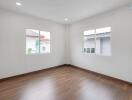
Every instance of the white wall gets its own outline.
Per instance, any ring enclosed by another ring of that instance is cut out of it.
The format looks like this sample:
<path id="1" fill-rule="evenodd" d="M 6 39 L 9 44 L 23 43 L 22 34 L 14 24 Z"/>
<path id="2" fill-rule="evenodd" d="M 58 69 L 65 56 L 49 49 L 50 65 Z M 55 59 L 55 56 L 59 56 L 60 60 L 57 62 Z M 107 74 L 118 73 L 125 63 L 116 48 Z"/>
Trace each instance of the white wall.
<path id="1" fill-rule="evenodd" d="M 103 14 L 87 19 L 71 24 L 70 29 L 70 43 L 71 64 L 74 65 L 79 66 L 86 69 L 100 73 L 117 78 L 127 81 L 132 82 L 132 10 L 131 10 L 127 8 L 123 8 Z M 111 41 L 112 51 L 112 55 L 111 57 L 107 56 L 98 56 L 94 54 L 85 54 L 82 52 L 83 44 L 83 31 L 85 31 L 89 29 L 107 27 L 107 26 L 111 26 L 112 27 L 112 31 L 111 35 L 112 35 Z"/>
<path id="2" fill-rule="evenodd" d="M 92 18 L 83 20 L 73 24 L 69 25 L 63 25 L 55 23 L 50 21 L 29 16 L 18 14 L 8 11 L 0 9 L 0 79 L 3 78 L 12 76 L 29 72 L 47 68 L 63 64 L 72 64 L 93 71 L 100 73 L 117 78 L 131 82 L 132 82 L 132 69 L 131 65 L 132 65 L 131 61 L 132 57 L 132 44 L 131 46 L 132 40 L 132 11 L 126 8 L 122 9 L 119 9 L 119 10 L 104 14 L 96 16 Z M 94 54 L 85 54 L 82 52 L 83 48 L 83 31 L 90 29 L 97 28 L 106 27 L 111 25 L 112 29 L 112 45 L 111 43 L 112 49 L 112 56 L 110 57 L 102 56 L 98 56 Z M 51 54 L 30 55 L 26 55 L 25 52 L 26 43 L 25 38 L 25 29 L 29 29 L 36 29 L 44 31 L 48 31 L 51 32 L 51 47 L 52 49 Z"/>
<path id="3" fill-rule="evenodd" d="M 3 10 L 1 8 L 0 13 L 0 79 L 3 78 L 16 75 L 38 70 L 47 68 L 63 64 L 65 64 L 65 51 L 64 53 L 65 46 L 65 42 L 64 38 L 65 29 L 64 25 L 58 24 L 47 20 L 35 18 L 30 16 L 23 15 L 14 13 L 9 11 Z M 36 29 L 44 31 L 48 31 L 51 32 L 51 50 L 52 48 L 51 54 L 47 54 L 31 55 L 26 55 L 25 52 L 26 43 L 25 39 L 25 29 Z"/>

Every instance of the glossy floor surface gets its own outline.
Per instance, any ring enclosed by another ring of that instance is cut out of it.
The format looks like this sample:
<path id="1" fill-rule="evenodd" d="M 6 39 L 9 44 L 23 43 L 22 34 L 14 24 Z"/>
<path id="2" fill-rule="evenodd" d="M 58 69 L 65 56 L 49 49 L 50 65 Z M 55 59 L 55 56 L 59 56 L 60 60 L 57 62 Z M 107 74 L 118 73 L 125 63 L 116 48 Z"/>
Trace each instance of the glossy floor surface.
<path id="1" fill-rule="evenodd" d="M 92 73 L 76 68 L 65 66 L 57 68 L 56 68 L 45 71 L 38 72 L 24 76 L 19 77 L 0 82 L 0 100 L 132 100 L 132 87 L 129 85 L 125 83 L 117 81 L 112 80 L 102 76 L 96 75 Z"/>

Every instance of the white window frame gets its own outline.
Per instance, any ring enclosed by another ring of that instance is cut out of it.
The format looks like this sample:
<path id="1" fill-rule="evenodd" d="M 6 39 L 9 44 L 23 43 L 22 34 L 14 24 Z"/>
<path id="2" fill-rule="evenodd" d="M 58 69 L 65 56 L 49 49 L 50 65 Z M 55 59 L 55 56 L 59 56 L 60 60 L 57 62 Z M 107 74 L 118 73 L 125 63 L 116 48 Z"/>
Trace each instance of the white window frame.
<path id="1" fill-rule="evenodd" d="M 51 32 L 47 31 L 42 31 L 45 32 L 49 32 L 50 34 L 50 52 L 46 53 L 41 53 L 40 50 L 40 32 L 43 30 L 34 29 L 30 29 L 33 30 L 37 30 L 39 33 L 39 39 L 38 37 L 39 41 L 39 52 L 37 53 L 27 53 L 26 49 L 27 49 L 26 47 L 25 51 L 26 55 L 33 55 L 46 54 L 51 54 L 52 52 L 51 46 L 52 48 L 51 43 L 52 45 L 51 40 L 52 40 L 51 37 Z M 26 31 L 25 32 L 29 29 L 28 28 L 24 30 Z M 25 38 L 27 38 L 26 35 L 25 33 Z M 27 43 L 27 39 L 25 40 L 26 42 Z M 26 44 L 26 45 L 27 45 L 28 44 Z"/>
<path id="2" fill-rule="evenodd" d="M 104 31 L 100 29 L 105 29 L 106 28 L 108 30 L 104 32 L 107 32 L 105 33 L 110 32 L 110 37 L 109 35 L 110 39 L 110 47 L 111 45 L 111 37 L 112 29 L 111 28 L 113 27 L 109 26 L 108 27 L 97 28 L 93 28 L 83 32 L 83 50 L 82 50 L 84 54 L 91 54 L 89 55 L 93 54 L 91 55 L 95 54 L 93 55 L 98 55 L 96 52 L 96 45 L 97 35 L 97 33 L 98 35 L 97 30 L 99 30 L 103 32 Z M 90 30 L 94 30 L 95 37 L 94 38 L 95 52 L 93 53 L 89 52 L 91 53 L 84 52 L 84 34 L 89 31 L 92 31 Z M 112 50 L 109 51 L 111 51 L 110 54 L 111 55 L 101 55 L 101 54 L 98 56 L 111 56 L 112 54 Z M 101 33 L 100 32 L 100 34 L 101 34 Z"/>

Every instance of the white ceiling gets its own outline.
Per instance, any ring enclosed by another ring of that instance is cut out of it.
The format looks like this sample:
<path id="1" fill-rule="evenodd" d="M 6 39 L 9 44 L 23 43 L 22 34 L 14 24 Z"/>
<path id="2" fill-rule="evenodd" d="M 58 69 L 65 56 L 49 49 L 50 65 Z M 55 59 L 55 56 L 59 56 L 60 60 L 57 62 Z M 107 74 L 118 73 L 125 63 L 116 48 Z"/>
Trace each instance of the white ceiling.
<path id="1" fill-rule="evenodd" d="M 2 8 L 10 10 L 17 12 L 18 12 L 35 16 L 42 18 L 48 19 L 54 21 L 61 23 L 70 23 L 83 19 L 89 17 L 96 15 L 100 13 L 102 13 L 116 8 L 129 4 L 131 0 L 20 0 L 0 0 L 0 8 Z M 18 7 L 14 4 L 17 2 L 21 2 L 22 4 L 22 6 L 20 7 Z M 69 19 L 68 22 L 65 22 L 64 19 L 64 18 L 68 18 Z"/>

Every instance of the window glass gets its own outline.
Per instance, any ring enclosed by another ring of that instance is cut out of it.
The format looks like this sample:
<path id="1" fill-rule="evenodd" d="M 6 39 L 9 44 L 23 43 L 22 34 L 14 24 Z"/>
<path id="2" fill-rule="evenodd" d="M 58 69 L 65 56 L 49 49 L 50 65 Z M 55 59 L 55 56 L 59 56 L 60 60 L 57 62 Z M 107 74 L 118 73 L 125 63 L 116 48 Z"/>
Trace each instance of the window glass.
<path id="1" fill-rule="evenodd" d="M 28 54 L 35 53 L 39 53 L 39 31 L 38 30 L 28 29 L 26 31 L 26 53 Z"/>
<path id="2" fill-rule="evenodd" d="M 83 49 L 85 50 L 82 50 L 86 53 L 95 53 L 95 30 L 88 30 L 90 31 L 85 31 L 83 37 L 84 35 L 84 48 Z"/>
<path id="3" fill-rule="evenodd" d="M 111 54 L 111 36 L 110 38 L 111 31 L 111 27 L 108 27 L 104 28 L 96 29 L 96 54 L 106 56 L 110 56 Z"/>
<path id="4" fill-rule="evenodd" d="M 43 53 L 50 53 L 50 32 L 40 31 L 40 52 Z"/>

